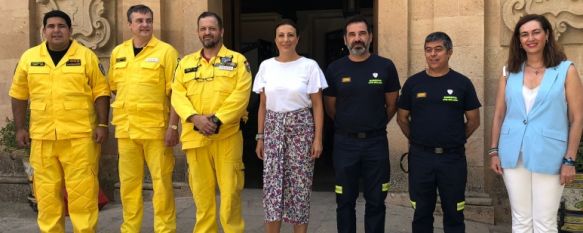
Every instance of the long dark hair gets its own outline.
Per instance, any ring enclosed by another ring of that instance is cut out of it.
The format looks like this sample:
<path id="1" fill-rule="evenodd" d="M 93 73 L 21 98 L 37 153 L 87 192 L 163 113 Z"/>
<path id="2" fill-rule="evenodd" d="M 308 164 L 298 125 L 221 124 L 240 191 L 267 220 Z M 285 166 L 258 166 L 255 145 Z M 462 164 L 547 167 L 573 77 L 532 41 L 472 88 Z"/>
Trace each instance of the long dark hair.
<path id="1" fill-rule="evenodd" d="M 526 52 L 521 48 L 520 39 L 520 27 L 526 23 L 533 20 L 539 22 L 542 28 L 548 36 L 548 40 L 545 45 L 543 51 L 543 58 L 545 67 L 554 67 L 558 65 L 563 61 L 567 59 L 562 47 L 558 43 L 555 39 L 553 29 L 549 21 L 543 15 L 533 14 L 528 14 L 520 18 L 516 25 L 511 39 L 507 64 L 509 72 L 515 73 L 520 71 L 522 63 L 523 63 L 527 60 Z"/>

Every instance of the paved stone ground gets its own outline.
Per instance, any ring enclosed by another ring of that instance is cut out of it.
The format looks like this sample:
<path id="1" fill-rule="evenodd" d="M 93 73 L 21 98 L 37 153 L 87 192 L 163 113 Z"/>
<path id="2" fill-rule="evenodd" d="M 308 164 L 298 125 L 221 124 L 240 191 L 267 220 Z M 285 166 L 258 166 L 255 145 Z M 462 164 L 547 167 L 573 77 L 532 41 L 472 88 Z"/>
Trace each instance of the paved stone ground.
<path id="1" fill-rule="evenodd" d="M 1 202 L 0 207 L 0 233 L 21 233 L 38 232 L 36 225 L 36 215 L 26 203 L 13 203 Z M 313 192 L 309 232 L 320 233 L 329 233 L 336 232 L 335 206 L 335 195 L 331 192 Z M 263 225 L 262 195 L 259 189 L 245 189 L 243 193 L 243 207 L 246 224 L 246 232 L 253 233 L 264 232 Z M 385 232 L 396 233 L 406 233 L 411 232 L 412 208 L 394 205 L 389 203 L 387 213 Z M 119 232 L 119 227 L 122 221 L 121 214 L 121 203 L 108 204 L 100 213 L 99 220 L 98 233 L 110 233 Z M 195 208 L 192 198 L 176 198 L 177 214 L 177 233 L 192 232 L 195 214 Z M 511 232 L 510 226 L 497 226 L 481 223 L 466 221 L 466 233 L 502 233 Z M 146 233 L 153 232 L 152 225 L 152 207 L 151 202 L 146 202 L 144 207 L 145 211 L 142 232 Z M 364 200 L 360 197 L 357 206 L 358 221 L 357 232 L 364 232 L 363 224 L 364 208 Z M 435 217 L 435 233 L 443 232 L 440 215 Z M 283 224 L 282 232 L 292 232 L 292 226 L 288 224 Z M 70 221 L 67 217 L 67 232 L 72 232 Z"/>

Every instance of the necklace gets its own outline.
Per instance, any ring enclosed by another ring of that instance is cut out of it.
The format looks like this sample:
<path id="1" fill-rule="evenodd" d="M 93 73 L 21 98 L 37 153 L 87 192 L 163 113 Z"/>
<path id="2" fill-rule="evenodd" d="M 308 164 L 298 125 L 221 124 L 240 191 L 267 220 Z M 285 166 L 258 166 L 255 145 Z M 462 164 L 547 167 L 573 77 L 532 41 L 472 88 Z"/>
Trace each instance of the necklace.
<path id="1" fill-rule="evenodd" d="M 535 67 L 527 63 L 526 62 L 526 66 L 532 68 L 530 69 L 534 70 L 535 75 L 539 76 L 538 75 L 542 70 L 543 72 L 545 68 L 544 65 L 543 65 L 539 67 Z"/>

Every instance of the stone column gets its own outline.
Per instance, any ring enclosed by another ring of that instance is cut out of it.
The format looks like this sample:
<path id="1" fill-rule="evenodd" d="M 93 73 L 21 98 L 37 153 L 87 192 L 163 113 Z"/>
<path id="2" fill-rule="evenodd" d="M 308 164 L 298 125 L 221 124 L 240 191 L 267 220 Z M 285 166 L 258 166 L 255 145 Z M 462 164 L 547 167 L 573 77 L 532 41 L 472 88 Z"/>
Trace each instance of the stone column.
<path id="1" fill-rule="evenodd" d="M 3 30 L 0 33 L 0 69 L 0 88 L 2 95 L 0 95 L 0 128 L 4 127 L 6 123 L 5 118 L 13 119 L 11 108 L 11 99 L 8 94 L 12 81 L 14 71 L 20 57 L 31 45 L 30 30 L 32 15 L 30 10 L 29 1 L 13 1 L 13 2 L 2 4 L 0 11 L 0 15 L 5 15 L 4 19 L 0 22 L 0 26 Z M 7 153 L 0 151 L 0 201 L 17 202 L 25 202 L 30 189 L 28 183 L 20 158 L 14 160 L 9 157 Z"/>
<path id="2" fill-rule="evenodd" d="M 29 1 L 15 1 L 8 4 L 4 4 L 0 9 L 0 14 L 6 16 L 4 20 L 0 21 L 0 27 L 4 29 L 0 33 L 0 52 L 0 78 L 0 88 L 2 95 L 0 95 L 0 126 L 4 126 L 6 117 L 12 118 L 10 99 L 8 94 L 15 68 L 22 53 L 31 46 L 30 36 L 31 18 L 32 20 Z"/>
<path id="3" fill-rule="evenodd" d="M 430 33 L 436 31 L 446 32 L 453 39 L 454 51 L 450 63 L 451 67 L 469 77 L 475 86 L 480 101 L 484 104 L 484 73 L 485 59 L 484 55 L 485 39 L 485 13 L 483 0 L 467 1 L 437 0 L 430 1 L 420 0 L 407 1 L 403 0 L 391 0 L 387 1 L 377 1 L 376 18 L 378 51 L 380 55 L 388 57 L 394 61 L 398 69 L 402 85 L 406 78 L 424 69 L 426 65 L 423 49 L 425 37 Z M 484 191 L 485 182 L 484 151 L 484 126 L 483 122 L 466 144 L 466 150 L 468 165 L 467 200 L 466 215 L 468 219 L 486 222 L 493 222 L 493 209 L 490 198 Z M 408 150 L 407 142 L 394 121 L 389 124 L 389 138 L 392 168 L 393 192 L 389 199 L 403 205 L 408 204 L 408 195 L 398 192 L 407 192 L 407 175 L 402 172 L 399 166 L 399 157 Z M 481 116 L 485 113 L 482 107 Z"/>

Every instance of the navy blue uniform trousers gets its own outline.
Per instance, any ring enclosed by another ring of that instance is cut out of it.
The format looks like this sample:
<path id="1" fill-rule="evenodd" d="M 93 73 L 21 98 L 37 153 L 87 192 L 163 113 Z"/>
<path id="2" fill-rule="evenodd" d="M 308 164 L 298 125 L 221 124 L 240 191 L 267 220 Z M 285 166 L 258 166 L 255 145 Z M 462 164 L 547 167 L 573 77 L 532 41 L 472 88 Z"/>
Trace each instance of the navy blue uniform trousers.
<path id="1" fill-rule="evenodd" d="M 465 150 L 463 146 L 455 149 L 447 149 L 442 153 L 435 153 L 435 149 L 416 145 L 410 145 L 408 160 L 409 178 L 409 192 L 412 206 L 415 210 L 412 226 L 412 233 L 433 233 L 433 214 L 436 206 L 437 190 L 439 193 L 443 214 L 443 225 L 445 233 L 461 233 L 465 232 L 465 228 L 463 210 L 465 206 L 465 190 L 467 178 L 467 164 L 465 154 Z"/>
<path id="2" fill-rule="evenodd" d="M 384 232 L 386 210 L 385 201 L 389 188 L 390 166 L 389 161 L 388 140 L 386 134 L 376 136 L 367 138 L 357 138 L 344 134 L 335 134 L 333 160 L 335 171 L 336 183 L 335 192 L 336 190 L 337 214 L 337 229 L 339 233 L 356 233 L 356 217 L 355 208 L 356 200 L 359 194 L 359 181 L 361 177 L 363 181 L 363 192 L 366 203 L 365 208 L 365 233 L 380 233 Z"/>

